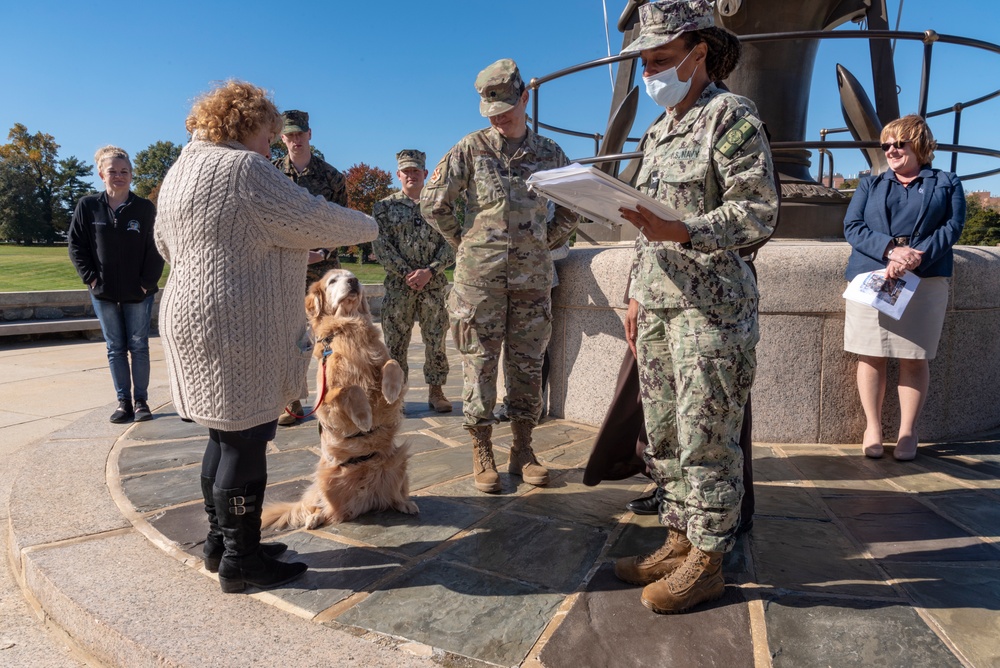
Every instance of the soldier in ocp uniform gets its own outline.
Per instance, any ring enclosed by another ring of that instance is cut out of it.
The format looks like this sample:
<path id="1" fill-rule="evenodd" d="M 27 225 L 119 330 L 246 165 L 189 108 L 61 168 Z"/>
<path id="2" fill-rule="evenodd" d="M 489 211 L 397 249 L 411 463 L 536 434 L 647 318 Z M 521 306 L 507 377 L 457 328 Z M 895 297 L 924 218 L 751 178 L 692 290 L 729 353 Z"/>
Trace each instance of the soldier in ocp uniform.
<path id="1" fill-rule="evenodd" d="M 631 279 L 625 335 L 638 361 L 640 391 L 649 441 L 644 457 L 661 494 L 660 521 L 669 528 L 666 543 L 651 554 L 619 559 L 614 570 L 619 578 L 643 586 L 642 603 L 658 613 L 680 612 L 723 595 L 722 558 L 734 545 L 743 488 L 742 459 L 739 442 L 744 406 L 754 377 L 758 292 L 750 269 L 738 251 L 771 235 L 778 207 L 771 154 L 753 102 L 725 91 L 713 83 L 727 78 L 738 62 L 741 47 L 736 36 L 714 25 L 713 5 L 707 0 L 660 0 L 640 7 L 640 36 L 623 51 L 640 53 L 647 92 L 667 114 L 646 133 L 637 188 L 678 211 L 679 219 L 665 220 L 642 208 L 622 211 L 623 216 L 639 228 Z"/>
<path id="2" fill-rule="evenodd" d="M 473 472 L 477 490 L 498 493 L 500 486 L 492 451 L 493 409 L 496 401 L 498 362 L 503 348 L 513 437 L 508 471 L 532 485 L 548 484 L 548 471 L 540 465 L 531 448 L 531 434 L 541 412 L 541 375 L 543 355 L 551 333 L 551 285 L 553 266 L 549 251 L 561 246 L 578 226 L 578 216 L 527 189 L 526 180 L 533 172 L 565 166 L 567 157 L 555 142 L 534 133 L 526 126 L 526 107 L 529 95 L 515 62 L 503 58 L 480 72 L 475 82 L 482 115 L 489 118 L 490 127 L 466 136 L 448 152 L 435 169 L 420 198 L 423 215 L 457 251 L 454 285 L 448 298 L 451 332 L 464 361 L 463 425 L 470 431 L 474 449 Z M 456 201 L 463 196 L 466 202 L 464 227 L 455 217 Z"/>
<path id="3" fill-rule="evenodd" d="M 346 181 L 341 173 L 322 159 L 312 154 L 310 142 L 312 136 L 308 113 L 298 110 L 288 110 L 282 115 L 284 123 L 280 136 L 287 149 L 286 156 L 274 160 L 273 164 L 296 183 L 311 193 L 343 207 L 347 207 Z M 306 280 L 306 286 L 319 279 L 330 269 L 339 268 L 338 248 L 315 248 L 309 252 Z M 278 424 L 284 426 L 294 425 L 302 413 L 301 401 L 297 400 L 289 405 L 278 419 Z"/>
<path id="4" fill-rule="evenodd" d="M 447 279 L 443 271 L 454 262 L 454 251 L 439 233 L 425 222 L 420 211 L 419 198 L 427 175 L 424 152 L 408 149 L 397 153 L 397 174 L 403 189 L 374 204 L 372 214 L 379 226 L 379 236 L 372 246 L 376 256 L 386 271 L 385 292 L 382 308 L 382 325 L 385 341 L 391 355 L 408 375 L 407 352 L 415 319 L 419 320 L 422 339 L 425 347 L 424 379 L 428 386 L 428 403 L 430 408 L 440 413 L 452 412 L 452 404 L 444 395 L 442 387 L 447 381 L 448 367 L 445 338 L 448 326 L 448 317 L 445 305 Z"/>

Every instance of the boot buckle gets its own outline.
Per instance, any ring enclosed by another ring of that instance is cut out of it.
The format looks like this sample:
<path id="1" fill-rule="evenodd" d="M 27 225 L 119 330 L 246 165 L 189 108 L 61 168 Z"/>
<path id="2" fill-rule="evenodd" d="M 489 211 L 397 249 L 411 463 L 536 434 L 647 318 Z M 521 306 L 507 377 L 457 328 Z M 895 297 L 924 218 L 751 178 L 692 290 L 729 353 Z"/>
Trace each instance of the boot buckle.
<path id="1" fill-rule="evenodd" d="M 256 498 L 256 496 L 249 497 L 240 495 L 229 498 L 230 505 L 229 512 L 234 515 L 239 516 L 245 515 L 246 513 L 254 510 L 253 506 L 246 507 L 247 502 L 253 502 Z"/>

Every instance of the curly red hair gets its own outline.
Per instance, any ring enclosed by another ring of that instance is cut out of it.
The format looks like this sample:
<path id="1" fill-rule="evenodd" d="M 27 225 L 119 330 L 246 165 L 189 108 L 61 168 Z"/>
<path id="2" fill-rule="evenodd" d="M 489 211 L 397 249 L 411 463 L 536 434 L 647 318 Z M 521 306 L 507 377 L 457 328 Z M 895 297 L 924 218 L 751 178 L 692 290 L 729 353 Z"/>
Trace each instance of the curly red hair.
<path id="1" fill-rule="evenodd" d="M 265 127 L 277 134 L 280 130 L 282 122 L 280 113 L 264 89 L 240 80 L 228 80 L 199 97 L 195 102 L 185 124 L 189 132 L 198 134 L 198 138 L 217 143 L 236 141 L 243 143 Z"/>

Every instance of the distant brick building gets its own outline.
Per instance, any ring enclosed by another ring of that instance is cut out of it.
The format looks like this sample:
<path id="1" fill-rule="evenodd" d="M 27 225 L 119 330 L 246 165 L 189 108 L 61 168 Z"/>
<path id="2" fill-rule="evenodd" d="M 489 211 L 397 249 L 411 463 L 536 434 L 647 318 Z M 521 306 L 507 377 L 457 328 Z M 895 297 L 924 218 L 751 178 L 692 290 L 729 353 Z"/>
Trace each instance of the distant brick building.
<path id="1" fill-rule="evenodd" d="M 1000 197 L 993 196 L 989 191 L 972 191 L 967 194 L 967 196 L 976 198 L 982 207 L 996 210 L 1000 210 Z"/>

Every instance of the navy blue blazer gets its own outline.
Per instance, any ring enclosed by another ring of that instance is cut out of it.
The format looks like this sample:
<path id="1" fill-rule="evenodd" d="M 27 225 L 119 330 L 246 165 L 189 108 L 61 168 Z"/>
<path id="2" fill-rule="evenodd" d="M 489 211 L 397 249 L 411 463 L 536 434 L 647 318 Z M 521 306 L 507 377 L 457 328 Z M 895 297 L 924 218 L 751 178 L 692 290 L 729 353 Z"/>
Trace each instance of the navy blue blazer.
<path id="1" fill-rule="evenodd" d="M 966 205 L 962 184 L 955 174 L 925 167 L 921 170 L 924 175 L 922 186 L 923 194 L 919 215 L 910 238 L 910 247 L 924 252 L 921 263 L 914 273 L 921 277 L 951 276 L 953 269 L 953 245 L 958 241 L 965 223 Z M 892 240 L 889 231 L 887 209 L 888 182 L 883 174 L 862 178 L 852 198 L 844 222 L 845 237 L 853 248 L 844 275 L 849 281 L 859 274 L 884 268 L 889 264 L 883 257 L 887 247 Z"/>

